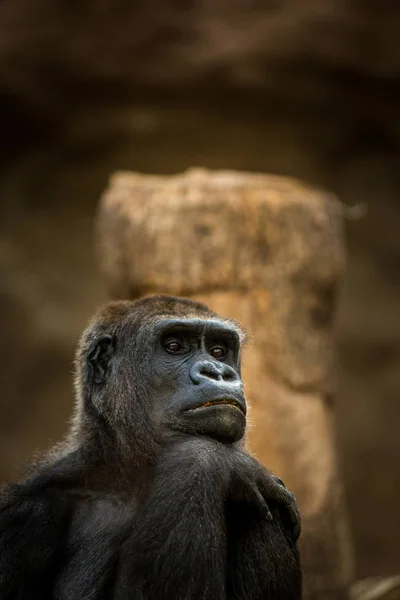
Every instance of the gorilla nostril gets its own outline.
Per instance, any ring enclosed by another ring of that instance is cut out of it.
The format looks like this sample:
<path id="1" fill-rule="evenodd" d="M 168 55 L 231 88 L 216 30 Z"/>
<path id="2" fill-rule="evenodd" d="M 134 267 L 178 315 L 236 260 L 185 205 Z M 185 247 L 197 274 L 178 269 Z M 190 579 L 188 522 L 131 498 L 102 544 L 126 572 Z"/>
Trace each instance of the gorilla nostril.
<path id="1" fill-rule="evenodd" d="M 232 370 L 229 369 L 225 370 L 224 371 L 222 375 L 223 380 L 227 382 L 231 382 L 237 379 L 235 372 Z"/>
<path id="2" fill-rule="evenodd" d="M 222 368 L 222 378 L 224 382 L 229 383 L 233 383 L 240 382 L 240 379 L 234 369 L 228 365 L 223 365 Z"/>
<path id="3" fill-rule="evenodd" d="M 234 386 L 241 385 L 241 381 L 235 370 L 228 365 L 221 363 L 214 363 L 210 361 L 201 361 L 194 364 L 190 371 L 190 378 L 195 385 L 206 384 L 207 381 L 213 381 L 220 385 Z"/>
<path id="4" fill-rule="evenodd" d="M 221 382 L 223 379 L 223 375 L 222 370 L 218 364 L 214 364 L 209 361 L 202 361 L 194 364 L 190 372 L 190 376 L 194 384 L 198 385 L 207 381 L 211 380 L 217 382 Z"/>
<path id="5" fill-rule="evenodd" d="M 203 365 L 201 366 L 199 371 L 200 375 L 201 375 L 210 379 L 217 381 L 221 380 L 222 378 L 221 374 L 214 365 L 210 364 L 208 365 Z"/>

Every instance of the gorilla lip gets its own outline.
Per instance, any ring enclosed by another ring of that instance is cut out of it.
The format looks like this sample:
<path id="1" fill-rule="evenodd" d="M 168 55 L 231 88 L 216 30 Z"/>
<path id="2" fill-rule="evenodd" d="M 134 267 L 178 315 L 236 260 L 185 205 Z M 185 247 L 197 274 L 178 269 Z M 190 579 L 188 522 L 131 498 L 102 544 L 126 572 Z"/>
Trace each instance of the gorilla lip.
<path id="1" fill-rule="evenodd" d="M 227 405 L 237 409 L 244 413 L 243 407 L 239 404 L 239 402 L 233 399 L 225 398 L 221 398 L 223 399 L 218 399 L 206 402 L 197 407 L 190 409 L 191 411 L 200 409 L 207 408 L 219 405 Z"/>

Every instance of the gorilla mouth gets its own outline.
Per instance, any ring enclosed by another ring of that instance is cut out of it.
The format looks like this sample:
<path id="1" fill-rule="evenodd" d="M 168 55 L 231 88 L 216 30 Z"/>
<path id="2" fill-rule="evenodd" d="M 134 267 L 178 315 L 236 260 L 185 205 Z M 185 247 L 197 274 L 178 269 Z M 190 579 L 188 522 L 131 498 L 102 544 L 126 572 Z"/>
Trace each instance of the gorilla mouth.
<path id="1" fill-rule="evenodd" d="M 243 408 L 239 403 L 239 402 L 234 399 L 226 398 L 221 398 L 223 399 L 218 399 L 210 401 L 208 401 L 191 410 L 197 410 L 205 408 L 212 407 L 218 405 L 227 405 L 235 408 L 240 410 L 243 414 L 244 413 L 244 409 Z"/>

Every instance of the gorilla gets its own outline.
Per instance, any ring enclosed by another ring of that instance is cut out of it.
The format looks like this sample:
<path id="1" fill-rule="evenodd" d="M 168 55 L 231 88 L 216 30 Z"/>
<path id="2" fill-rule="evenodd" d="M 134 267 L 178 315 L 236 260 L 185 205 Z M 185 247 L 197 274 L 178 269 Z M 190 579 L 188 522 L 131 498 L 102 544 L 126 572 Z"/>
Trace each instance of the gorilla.
<path id="1" fill-rule="evenodd" d="M 284 484 L 247 453 L 243 444 L 246 428 L 246 404 L 240 372 L 240 363 L 244 334 L 236 324 L 217 315 L 201 303 L 168 296 L 152 296 L 135 301 L 113 301 L 101 310 L 84 332 L 76 355 L 76 409 L 67 439 L 32 466 L 23 482 L 3 486 L 0 496 L 0 599 L 10 600 L 301 600 L 301 573 L 296 542 L 300 533 L 299 514 L 294 496 L 285 488 Z"/>

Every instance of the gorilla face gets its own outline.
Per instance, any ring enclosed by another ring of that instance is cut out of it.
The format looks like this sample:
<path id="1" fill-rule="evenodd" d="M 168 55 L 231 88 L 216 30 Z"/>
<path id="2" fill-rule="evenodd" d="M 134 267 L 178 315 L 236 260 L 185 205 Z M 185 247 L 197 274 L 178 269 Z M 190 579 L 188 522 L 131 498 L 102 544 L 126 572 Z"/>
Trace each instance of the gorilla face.
<path id="1" fill-rule="evenodd" d="M 246 404 L 240 372 L 240 331 L 231 323 L 205 316 L 202 318 L 160 316 L 150 321 L 125 323 L 124 328 L 113 335 L 104 335 L 96 340 L 89 355 L 89 360 L 95 380 L 99 386 L 98 393 L 102 396 L 106 395 L 109 404 L 110 391 L 118 388 L 118 382 L 123 382 L 123 390 L 130 390 L 130 398 L 125 398 L 124 419 L 130 418 L 134 427 L 136 408 L 143 410 L 144 399 L 152 423 L 164 431 L 179 431 L 194 435 L 205 435 L 226 443 L 238 442 L 244 435 L 246 426 Z M 115 406 L 113 411 L 118 412 L 122 407 Z"/>
<path id="2" fill-rule="evenodd" d="M 206 435 L 227 442 L 235 442 L 243 437 L 246 425 L 246 403 L 243 392 L 239 361 L 240 339 L 238 331 L 231 325 L 217 320 L 216 319 L 165 319 L 156 324 L 156 347 L 152 369 L 152 384 L 154 396 L 159 399 L 157 406 L 163 419 L 171 428 L 195 434 Z"/>

